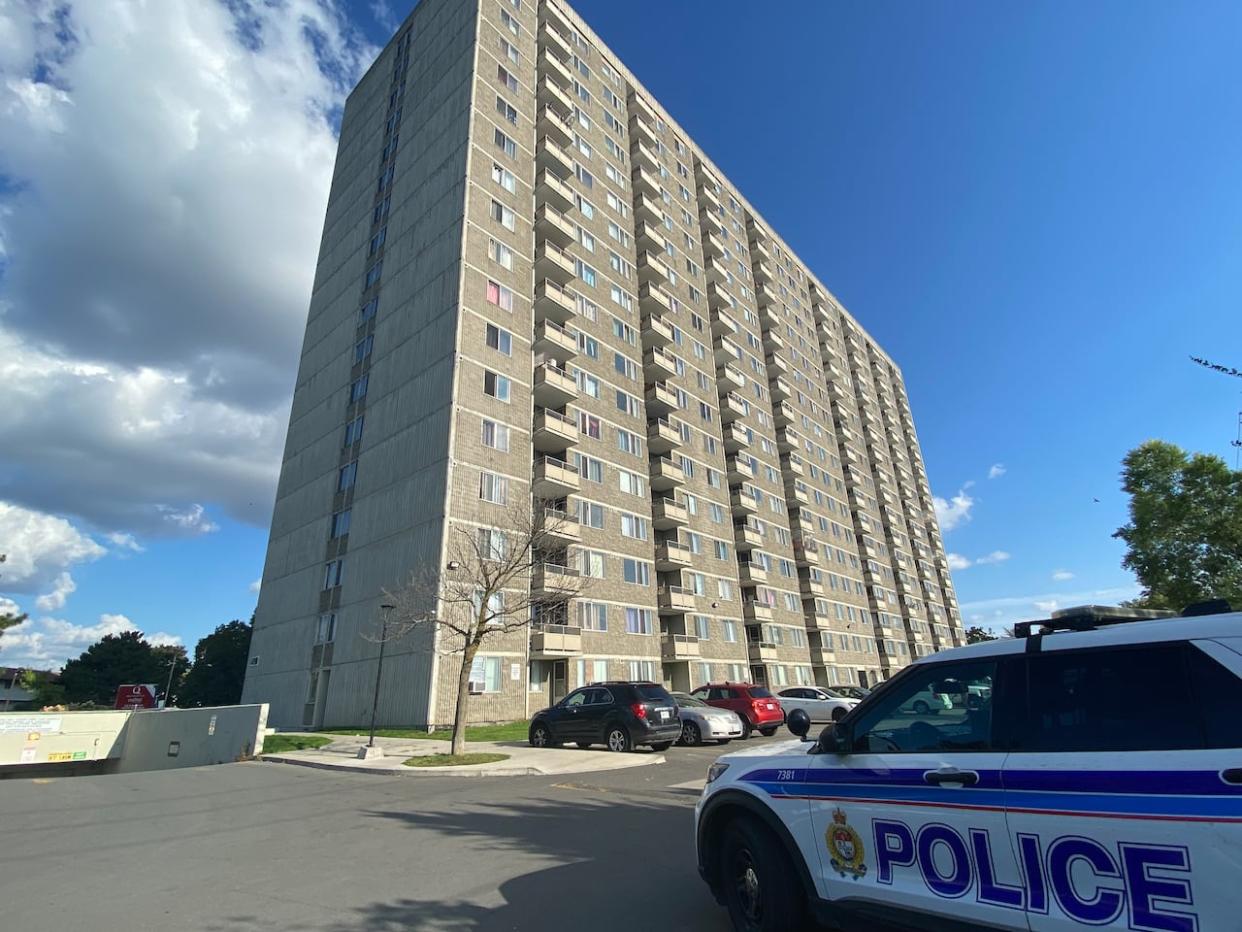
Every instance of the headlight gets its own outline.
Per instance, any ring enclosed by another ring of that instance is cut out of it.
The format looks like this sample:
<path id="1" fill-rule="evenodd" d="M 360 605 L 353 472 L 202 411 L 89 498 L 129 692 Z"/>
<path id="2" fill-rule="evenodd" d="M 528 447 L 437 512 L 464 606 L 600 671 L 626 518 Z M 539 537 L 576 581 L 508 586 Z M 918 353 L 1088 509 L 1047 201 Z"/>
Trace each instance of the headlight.
<path id="1" fill-rule="evenodd" d="M 723 775 L 729 767 L 728 763 L 715 762 L 710 765 L 707 774 L 706 783 L 710 784 Z"/>

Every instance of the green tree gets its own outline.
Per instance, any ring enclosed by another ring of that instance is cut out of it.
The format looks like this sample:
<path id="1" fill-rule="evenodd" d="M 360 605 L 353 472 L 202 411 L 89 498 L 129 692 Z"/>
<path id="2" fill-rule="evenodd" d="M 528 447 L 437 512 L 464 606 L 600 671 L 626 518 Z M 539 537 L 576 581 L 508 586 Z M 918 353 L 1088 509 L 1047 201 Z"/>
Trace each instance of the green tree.
<path id="1" fill-rule="evenodd" d="M 212 633 L 199 640 L 195 648 L 193 664 L 178 694 L 178 704 L 185 707 L 232 705 L 240 702 L 253 626 L 237 619 L 216 627 Z"/>
<path id="2" fill-rule="evenodd" d="M 1190 455 L 1175 445 L 1160 441 L 1149 441 L 1129 452 L 1123 462 L 1122 487 L 1130 496 L 1130 521 L 1113 535 L 1128 545 L 1122 565 L 1134 572 L 1145 590 L 1136 602 L 1144 607 L 1181 609 L 1195 602 L 1219 598 L 1228 600 L 1235 606 L 1242 606 L 1242 471 L 1231 470 L 1222 458 L 1203 454 Z"/>
<path id="3" fill-rule="evenodd" d="M 996 639 L 996 636 L 992 634 L 982 627 L 975 626 L 967 629 L 965 633 L 967 644 L 972 644 L 979 643 Z"/>
<path id="4" fill-rule="evenodd" d="M 67 662 L 61 674 L 61 684 L 64 688 L 66 700 L 70 703 L 92 702 L 108 707 L 112 705 L 117 687 L 123 684 L 157 684 L 157 694 L 162 698 L 169 679 L 170 668 L 174 662 L 183 670 L 188 666 L 185 647 L 175 646 L 153 647 L 138 630 L 108 635 L 90 647 L 79 658 Z M 175 697 L 178 681 L 174 677 L 172 693 Z"/>

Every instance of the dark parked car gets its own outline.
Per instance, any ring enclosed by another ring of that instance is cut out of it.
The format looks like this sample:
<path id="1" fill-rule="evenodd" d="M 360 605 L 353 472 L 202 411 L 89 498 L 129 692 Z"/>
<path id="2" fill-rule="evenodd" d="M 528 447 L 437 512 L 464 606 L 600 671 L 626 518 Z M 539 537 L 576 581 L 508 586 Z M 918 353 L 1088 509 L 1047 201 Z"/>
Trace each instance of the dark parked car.
<path id="1" fill-rule="evenodd" d="M 712 706 L 731 710 L 741 718 L 743 730 L 742 737 L 749 738 L 753 729 L 765 736 L 773 735 L 784 720 L 784 712 L 779 702 L 766 687 L 745 683 L 704 684 L 690 694 Z"/>
<path id="2" fill-rule="evenodd" d="M 831 691 L 839 693 L 845 697 L 860 700 L 864 699 L 870 694 L 870 690 L 864 687 L 853 685 L 835 685 L 829 688 Z"/>
<path id="3" fill-rule="evenodd" d="M 664 751 L 681 736 L 682 728 L 675 702 L 662 685 L 646 682 L 604 682 L 576 689 L 555 705 L 533 716 L 529 731 L 529 743 L 536 747 L 554 747 L 564 743 L 573 743 L 582 748 L 604 743 L 610 751 L 625 752 L 639 745 L 649 745 L 655 751 Z"/>

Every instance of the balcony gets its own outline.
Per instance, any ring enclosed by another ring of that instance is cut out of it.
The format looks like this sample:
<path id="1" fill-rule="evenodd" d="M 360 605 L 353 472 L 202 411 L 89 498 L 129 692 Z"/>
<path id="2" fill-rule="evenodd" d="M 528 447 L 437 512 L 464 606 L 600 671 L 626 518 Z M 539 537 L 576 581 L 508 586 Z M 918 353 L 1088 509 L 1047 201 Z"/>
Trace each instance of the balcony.
<path id="1" fill-rule="evenodd" d="M 739 523 L 734 525 L 734 536 L 735 546 L 738 551 L 748 551 L 763 544 L 763 534 L 757 527 L 749 523 Z"/>
<path id="2" fill-rule="evenodd" d="M 774 305 L 777 299 L 775 291 L 766 284 L 762 283 L 756 283 L 755 292 L 757 304 L 762 308 Z"/>
<path id="3" fill-rule="evenodd" d="M 803 505 L 810 505 L 810 496 L 804 484 L 794 483 L 788 483 L 785 487 L 787 501 L 791 501 Z"/>
<path id="4" fill-rule="evenodd" d="M 641 313 L 649 315 L 654 314 L 672 313 L 672 303 L 669 297 L 658 287 L 649 283 L 643 283 L 639 290 L 639 302 Z"/>
<path id="5" fill-rule="evenodd" d="M 636 93 L 632 92 L 627 97 L 627 105 L 630 112 L 636 115 L 654 125 L 657 120 L 656 112 L 650 104 L 643 98 Z"/>
<path id="6" fill-rule="evenodd" d="M 819 544 L 813 542 L 808 539 L 807 543 L 801 544 L 796 541 L 794 545 L 795 561 L 801 568 L 818 567 L 821 563 Z"/>
<path id="7" fill-rule="evenodd" d="M 709 282 L 707 290 L 710 308 L 724 310 L 732 309 L 736 307 L 736 301 L 732 294 L 726 289 L 716 282 Z"/>
<path id="8" fill-rule="evenodd" d="M 771 397 L 775 400 L 782 400 L 790 398 L 793 394 L 791 385 L 779 376 L 769 381 L 769 390 Z"/>
<path id="9" fill-rule="evenodd" d="M 739 325 L 733 317 L 723 310 L 716 309 L 711 311 L 710 318 L 712 335 L 724 338 L 730 337 L 737 334 L 739 330 Z"/>
<path id="10" fill-rule="evenodd" d="M 654 195 L 649 195 L 638 192 L 635 197 L 634 204 L 634 214 L 637 219 L 644 219 L 655 224 L 662 224 L 664 215 L 658 193 Z"/>
<path id="11" fill-rule="evenodd" d="M 781 460 L 782 470 L 793 475 L 800 476 L 804 476 L 804 468 L 802 458 L 795 454 L 784 455 Z"/>
<path id="12" fill-rule="evenodd" d="M 576 227 L 562 213 L 549 205 L 545 204 L 536 210 L 535 219 L 535 226 L 538 234 L 563 249 L 576 240 Z"/>
<path id="13" fill-rule="evenodd" d="M 577 515 L 564 510 L 552 508 L 545 508 L 543 514 L 543 522 L 541 527 L 542 537 L 548 541 L 561 545 L 577 544 L 581 541 L 580 523 Z"/>
<path id="14" fill-rule="evenodd" d="M 661 187 L 658 176 L 640 166 L 635 166 L 631 176 L 634 190 L 657 199 L 659 198 Z"/>
<path id="15" fill-rule="evenodd" d="M 753 276 L 756 282 L 767 282 L 772 281 L 774 277 L 772 267 L 766 262 L 761 260 L 756 262 L 753 267 Z"/>
<path id="16" fill-rule="evenodd" d="M 572 36 L 573 28 L 562 12 L 555 5 L 545 2 L 538 5 L 540 23 L 549 25 L 565 37 Z"/>
<path id="17" fill-rule="evenodd" d="M 729 453 L 734 453 L 750 446 L 750 439 L 747 430 L 739 424 L 732 423 L 724 426 L 722 430 L 722 437 L 725 450 Z M 722 419 L 725 406 L 723 398 L 721 405 Z"/>
<path id="18" fill-rule="evenodd" d="M 818 666 L 834 666 L 836 662 L 836 656 L 834 650 L 821 644 L 809 644 L 810 659 L 813 665 Z M 830 631 L 826 624 L 822 625 L 818 623 L 821 616 L 816 616 L 816 628 L 821 631 Z"/>
<path id="19" fill-rule="evenodd" d="M 661 585 L 657 591 L 658 614 L 681 614 L 696 609 L 696 600 L 693 591 L 680 586 L 670 585 Z"/>
<path id="20" fill-rule="evenodd" d="M 539 74 L 545 77 L 564 89 L 568 89 L 572 87 L 574 79 L 573 74 L 568 67 L 546 48 L 542 48 L 539 53 L 537 61 Z"/>
<path id="21" fill-rule="evenodd" d="M 541 136 L 536 144 L 535 152 L 537 165 L 542 169 L 549 170 L 563 178 L 567 178 L 573 174 L 573 161 L 558 143 L 546 136 Z"/>
<path id="22" fill-rule="evenodd" d="M 638 256 L 637 269 L 639 280 L 645 284 L 656 285 L 664 285 L 669 280 L 669 270 L 666 264 L 658 258 L 654 252 L 643 252 Z"/>
<path id="23" fill-rule="evenodd" d="M 572 50 L 565 38 L 558 32 L 553 29 L 547 21 L 540 24 L 538 31 L 538 41 L 541 48 L 546 48 L 563 61 L 569 61 L 573 55 Z"/>
<path id="24" fill-rule="evenodd" d="M 786 346 L 785 342 L 775 328 L 765 328 L 763 331 L 763 344 L 766 351 L 772 353 L 784 350 Z"/>
<path id="25" fill-rule="evenodd" d="M 568 146 L 573 143 L 574 132 L 571 126 L 562 114 L 547 105 L 539 110 L 537 125 L 543 137 L 560 146 Z"/>
<path id="26" fill-rule="evenodd" d="M 708 281 L 713 282 L 724 283 L 730 281 L 730 273 L 728 268 L 723 262 L 713 257 L 706 260 L 704 270 Z"/>
<path id="27" fill-rule="evenodd" d="M 660 347 L 653 347 L 645 352 L 643 357 L 644 373 L 649 380 L 662 380 L 674 377 L 677 373 L 677 357 Z"/>
<path id="28" fill-rule="evenodd" d="M 536 451 L 543 453 L 562 453 L 578 442 L 579 430 L 575 420 L 553 410 L 541 409 L 536 411 L 533 421 L 533 446 Z"/>
<path id="29" fill-rule="evenodd" d="M 563 325 L 570 321 L 576 314 L 576 301 L 558 283 L 544 278 L 536 284 L 534 307 L 536 320 L 550 320 Z"/>
<path id="30" fill-rule="evenodd" d="M 727 474 L 730 484 L 736 484 L 746 481 L 753 481 L 755 477 L 754 471 L 747 457 L 734 455 L 726 457 Z"/>
<path id="31" fill-rule="evenodd" d="M 746 385 L 746 376 L 740 369 L 733 365 L 725 365 L 718 370 L 719 387 L 729 391 L 736 389 L 744 389 Z"/>
<path id="32" fill-rule="evenodd" d="M 545 408 L 559 408 L 578 398 L 578 389 L 574 377 L 567 371 L 550 362 L 546 362 L 535 366 L 534 373 L 533 396 L 536 404 Z"/>
<path id="33" fill-rule="evenodd" d="M 792 428 L 787 426 L 777 427 L 776 436 L 778 448 L 781 452 L 790 452 L 798 450 L 801 444 L 801 438 L 798 432 Z"/>
<path id="34" fill-rule="evenodd" d="M 755 600 L 748 600 L 743 603 L 743 612 L 746 623 L 750 624 L 771 622 L 773 618 L 772 608 L 768 603 Z"/>
<path id="35" fill-rule="evenodd" d="M 749 658 L 752 663 L 758 663 L 775 662 L 779 659 L 777 646 L 773 643 L 760 641 L 750 641 L 748 644 L 748 652 Z"/>
<path id="36" fill-rule="evenodd" d="M 676 391 L 663 382 L 655 382 L 648 387 L 645 394 L 645 401 L 648 413 L 658 416 L 666 415 L 671 411 L 676 410 L 678 406 Z"/>
<path id="37" fill-rule="evenodd" d="M 581 639 L 581 629 L 576 626 L 551 624 L 531 625 L 530 653 L 531 659 L 552 659 L 575 656 L 582 654 Z"/>
<path id="38" fill-rule="evenodd" d="M 650 474 L 649 483 L 652 490 L 664 492 L 685 484 L 685 475 L 681 465 L 670 458 L 665 457 L 654 459 L 650 462 Z"/>
<path id="39" fill-rule="evenodd" d="M 567 462 L 548 456 L 544 456 L 535 460 L 533 468 L 533 494 L 539 498 L 561 498 L 579 491 L 580 485 L 579 475 L 576 469 Z"/>
<path id="40" fill-rule="evenodd" d="M 776 376 L 786 376 L 790 374 L 791 370 L 790 366 L 782 356 L 778 354 L 768 354 L 765 358 L 765 362 L 770 374 Z"/>
<path id="41" fill-rule="evenodd" d="M 731 391 L 720 397 L 720 415 L 722 422 L 728 423 L 747 414 L 749 409 L 746 400 L 735 392 Z M 726 444 L 726 451 L 729 445 Z"/>
<path id="42" fill-rule="evenodd" d="M 750 243 L 751 251 L 758 261 L 766 263 L 772 263 L 772 258 L 771 253 L 762 240 L 753 235 L 756 231 L 752 228 L 752 235 Z"/>
<path id="43" fill-rule="evenodd" d="M 532 569 L 531 586 L 532 597 L 538 598 L 571 595 L 577 592 L 580 586 L 579 570 L 571 567 L 549 563 L 536 564 Z"/>
<path id="44" fill-rule="evenodd" d="M 731 491 L 730 500 L 733 516 L 747 516 L 757 514 L 760 505 L 754 495 L 741 489 Z"/>
<path id="45" fill-rule="evenodd" d="M 700 656 L 699 640 L 695 635 L 675 634 L 664 635 L 662 642 L 662 658 L 664 662 L 674 662 L 694 660 L 698 660 Z"/>
<path id="46" fill-rule="evenodd" d="M 724 240 L 720 236 L 713 232 L 708 232 L 701 238 L 705 256 L 719 257 L 723 255 L 725 250 Z"/>
<path id="47" fill-rule="evenodd" d="M 631 146 L 631 159 L 633 164 L 642 166 L 654 172 L 658 171 L 660 163 L 656 151 L 640 139 L 636 139 Z"/>
<path id="48" fill-rule="evenodd" d="M 760 564 L 747 561 L 739 561 L 739 576 L 740 580 L 743 585 L 750 585 L 765 584 L 768 580 L 768 574 L 766 569 Z"/>
<path id="49" fill-rule="evenodd" d="M 738 360 L 741 356 L 740 351 L 734 343 L 726 337 L 721 337 L 715 345 L 714 354 L 714 359 L 718 366 Z"/>
<path id="50" fill-rule="evenodd" d="M 535 272 L 536 278 L 547 278 L 563 285 L 574 279 L 576 275 L 576 267 L 573 259 L 569 254 L 549 240 L 540 240 L 535 253 Z"/>
<path id="51" fill-rule="evenodd" d="M 631 114 L 630 125 L 631 136 L 635 139 L 640 140 L 650 145 L 655 145 L 657 141 L 657 137 L 652 122 L 636 114 Z"/>
<path id="52" fill-rule="evenodd" d="M 658 254 L 664 253 L 667 243 L 666 239 L 662 232 L 662 227 L 646 221 L 639 221 L 635 228 L 635 240 L 647 248 Z"/>
<path id="53" fill-rule="evenodd" d="M 674 334 L 673 327 L 658 314 L 653 314 L 644 315 L 641 324 L 641 334 L 643 346 L 648 347 L 657 346 L 666 347 L 674 342 Z"/>
<path id="54" fill-rule="evenodd" d="M 652 505 L 652 523 L 654 528 L 658 530 L 671 530 L 686 526 L 688 522 L 688 513 L 686 507 L 672 498 L 664 497 L 654 499 Z"/>
<path id="55" fill-rule="evenodd" d="M 539 172 L 536 178 L 536 204 L 540 207 L 547 205 L 559 211 L 571 209 L 576 202 L 571 188 L 552 172 L 544 170 Z"/>
<path id="56" fill-rule="evenodd" d="M 655 567 L 658 572 L 667 572 L 678 571 L 692 566 L 694 556 L 689 547 L 681 542 L 669 540 L 657 543 L 655 550 Z"/>
<path id="57" fill-rule="evenodd" d="M 683 442 L 680 430 L 673 421 L 663 418 L 649 420 L 647 433 L 648 443 L 648 448 L 652 454 L 662 455 L 681 447 Z"/>
<path id="58" fill-rule="evenodd" d="M 787 401 L 782 401 L 773 407 L 773 414 L 775 422 L 778 427 L 789 427 L 799 422 L 799 416 L 795 408 Z"/>
<path id="59" fill-rule="evenodd" d="M 715 189 L 715 184 L 703 183 L 698 190 L 698 198 L 702 207 L 713 214 L 719 215 L 722 209 L 721 201 Z"/>
<path id="60" fill-rule="evenodd" d="M 801 576 L 799 581 L 801 594 L 804 599 L 808 599 L 818 597 L 824 597 L 826 594 L 824 585 L 820 582 L 812 579 L 808 576 Z"/>
<path id="61" fill-rule="evenodd" d="M 577 355 L 578 349 L 578 341 L 577 334 L 548 319 L 535 324 L 533 350 L 538 356 L 555 360 L 559 363 L 563 363 Z"/>

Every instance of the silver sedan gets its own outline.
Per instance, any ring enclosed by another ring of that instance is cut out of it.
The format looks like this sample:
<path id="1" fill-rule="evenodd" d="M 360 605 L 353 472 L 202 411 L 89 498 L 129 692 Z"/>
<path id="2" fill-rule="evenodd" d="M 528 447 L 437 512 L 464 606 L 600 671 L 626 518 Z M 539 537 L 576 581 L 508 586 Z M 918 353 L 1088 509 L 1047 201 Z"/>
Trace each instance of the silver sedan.
<path id="1" fill-rule="evenodd" d="M 710 740 L 724 744 L 734 738 L 741 738 L 743 731 L 743 726 L 740 718 L 733 711 L 714 707 L 685 693 L 675 692 L 672 695 L 677 705 L 682 726 L 682 735 L 679 743 L 688 746 L 696 746 Z"/>

